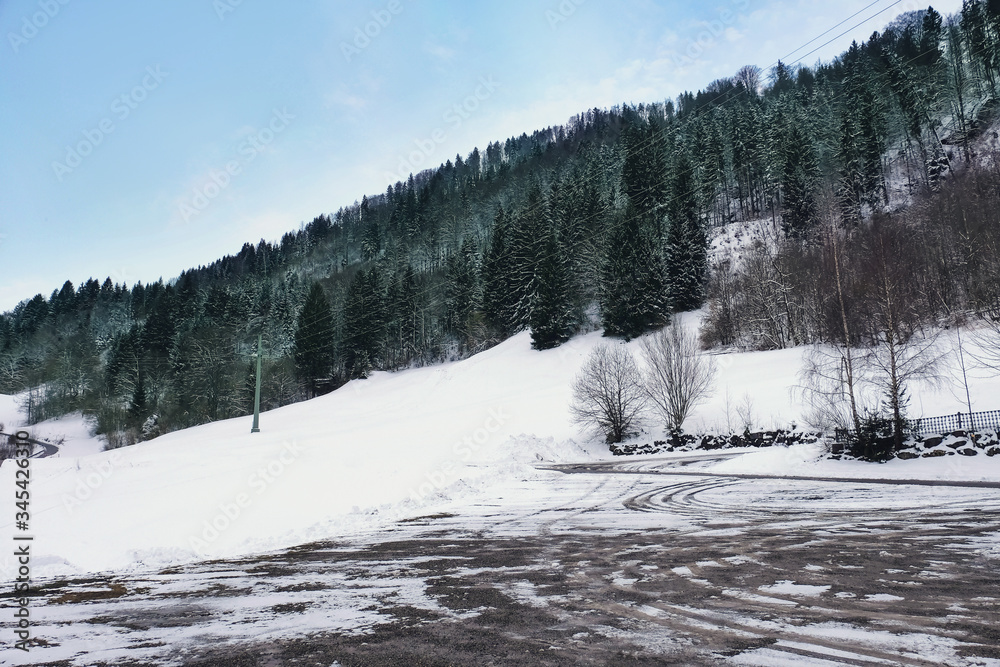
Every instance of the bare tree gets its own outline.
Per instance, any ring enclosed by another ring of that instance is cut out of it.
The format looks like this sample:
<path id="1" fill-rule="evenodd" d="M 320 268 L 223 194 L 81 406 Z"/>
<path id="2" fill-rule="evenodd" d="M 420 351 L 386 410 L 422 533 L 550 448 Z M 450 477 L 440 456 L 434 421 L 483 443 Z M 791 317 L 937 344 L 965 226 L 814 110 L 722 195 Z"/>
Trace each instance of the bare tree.
<path id="1" fill-rule="evenodd" d="M 744 393 L 742 400 L 735 409 L 738 417 L 744 429 L 744 433 L 750 432 L 754 429 L 754 425 L 757 420 L 754 410 L 754 403 L 753 399 L 749 393 Z"/>
<path id="2" fill-rule="evenodd" d="M 863 244 L 865 271 L 864 279 L 868 285 L 869 335 L 871 344 L 864 358 L 864 372 L 869 383 L 882 391 L 893 423 L 894 438 L 897 449 L 902 446 L 908 385 L 914 381 L 940 382 L 940 362 L 945 353 L 938 348 L 936 332 L 924 330 L 921 325 L 922 296 L 920 292 L 919 274 L 912 262 L 916 254 L 911 233 L 903 226 L 891 219 L 876 219 L 866 231 L 866 238 Z"/>
<path id="3" fill-rule="evenodd" d="M 801 384 L 794 388 L 809 407 L 809 412 L 804 416 L 810 425 L 823 429 L 835 427 L 860 431 L 862 410 L 868 407 L 861 405 L 858 354 L 853 345 L 856 335 L 853 331 L 854 321 L 849 315 L 848 295 L 852 288 L 853 268 L 847 263 L 851 259 L 842 255 L 840 244 L 840 232 L 831 226 L 825 235 L 820 261 L 825 279 L 823 292 L 827 293 L 827 301 L 823 307 L 829 314 L 830 339 L 828 345 L 816 345 L 804 355 L 800 378 Z"/>
<path id="4" fill-rule="evenodd" d="M 814 345 L 803 355 L 803 366 L 799 374 L 800 384 L 792 389 L 807 405 L 808 412 L 803 415 L 807 423 L 815 428 L 824 429 L 834 428 L 853 429 L 856 433 L 861 427 L 860 414 L 872 412 L 872 407 L 866 404 L 859 390 L 859 379 L 856 374 L 856 362 L 853 350 L 837 341 L 829 345 Z"/>
<path id="5" fill-rule="evenodd" d="M 745 65 L 739 69 L 734 77 L 734 83 L 741 86 L 746 90 L 750 97 L 756 97 L 760 91 L 762 72 L 761 68 L 755 65 Z"/>
<path id="6" fill-rule="evenodd" d="M 995 318 L 988 316 L 983 319 L 982 326 L 972 331 L 969 336 L 976 345 L 968 350 L 968 355 L 973 358 L 977 365 L 995 373 L 1000 373 L 1000 316 Z"/>
<path id="7" fill-rule="evenodd" d="M 646 337 L 641 340 L 642 353 L 648 367 L 645 378 L 644 388 L 648 397 L 659 413 L 668 431 L 679 434 L 685 420 L 695 406 L 709 396 L 713 388 L 717 370 L 713 360 L 702 353 L 696 336 L 686 331 L 676 318 L 672 324 Z"/>
<path id="8" fill-rule="evenodd" d="M 964 390 L 965 396 L 965 401 L 969 414 L 973 413 L 971 395 L 968 379 L 968 366 L 966 360 L 966 351 L 962 336 L 962 329 L 966 323 L 961 315 L 955 320 L 955 329 L 956 339 L 953 348 L 958 365 L 953 371 L 954 379 L 958 381 L 960 373 L 961 386 Z M 957 398 L 962 399 L 956 395 Z"/>
<path id="9" fill-rule="evenodd" d="M 623 438 L 632 433 L 638 424 L 645 407 L 646 396 L 642 386 L 642 377 L 632 355 L 623 344 L 602 344 L 593 350 L 573 383 L 573 401 L 571 412 L 577 423 L 595 426 L 606 433 L 606 443 L 622 442 Z"/>
<path id="10" fill-rule="evenodd" d="M 937 385 L 941 383 L 940 364 L 946 353 L 939 348 L 936 334 L 916 334 L 902 339 L 888 328 L 879 344 L 867 350 L 865 357 L 865 371 L 869 376 L 866 381 L 882 391 L 893 423 L 896 446 L 902 447 L 905 409 L 908 402 L 908 386 L 915 381 L 922 381 Z"/>

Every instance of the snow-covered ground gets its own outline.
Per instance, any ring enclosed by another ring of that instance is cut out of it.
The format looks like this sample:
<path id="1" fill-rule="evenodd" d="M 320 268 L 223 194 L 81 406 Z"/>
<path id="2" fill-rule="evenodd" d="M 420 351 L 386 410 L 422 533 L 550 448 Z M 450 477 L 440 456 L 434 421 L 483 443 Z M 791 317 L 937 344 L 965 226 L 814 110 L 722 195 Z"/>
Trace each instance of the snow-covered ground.
<path id="1" fill-rule="evenodd" d="M 721 478 L 708 474 L 679 477 L 579 472 L 532 480 L 505 479 L 477 498 L 456 500 L 385 530 L 261 555 L 152 570 L 45 581 L 32 602 L 33 635 L 43 641 L 28 653 L 8 651 L 7 662 L 20 665 L 236 664 L 242 656 L 259 656 L 258 664 L 418 664 L 422 656 L 446 655 L 452 664 L 487 664 L 490 657 L 547 653 L 562 659 L 552 664 L 620 664 L 622 655 L 644 656 L 649 664 L 942 664 L 971 667 L 997 666 L 990 643 L 996 630 L 998 503 L 996 489 Z"/>
<path id="2" fill-rule="evenodd" d="M 104 442 L 99 438 L 91 434 L 91 426 L 81 414 L 77 413 L 45 421 L 33 426 L 28 429 L 35 438 L 48 442 L 59 444 L 59 452 L 54 456 L 69 457 L 76 457 L 99 453 L 103 450 Z M 4 433 L 12 433 L 24 426 L 25 420 L 20 408 L 20 397 L 0 394 L 0 424 L 4 424 Z"/>
<path id="3" fill-rule="evenodd" d="M 468 360 L 355 381 L 329 395 L 262 414 L 260 434 L 250 434 L 250 418 L 233 419 L 171 434 L 118 451 L 94 453 L 96 441 L 85 434 L 82 418 L 69 418 L 35 429 L 41 437 L 67 436 L 61 456 L 31 461 L 31 532 L 35 535 L 33 575 L 43 576 L 105 570 L 119 571 L 281 548 L 311 540 L 357 534 L 466 499 L 487 497 L 509 482 L 550 479 L 559 473 L 536 469 L 535 463 L 611 458 L 601 439 L 580 430 L 569 418 L 570 384 L 592 348 L 605 341 L 598 332 L 582 336 L 553 351 L 532 351 L 526 332 Z M 737 427 L 736 403 L 748 404 L 757 425 L 800 423 L 802 407 L 788 389 L 795 384 L 803 349 L 720 355 L 717 393 L 691 417 L 688 429 Z M 818 451 L 807 446 L 758 452 L 719 465 L 718 471 L 804 475 L 1000 479 L 999 457 L 949 457 L 947 464 L 927 458 L 878 466 L 818 460 Z M 914 388 L 913 412 L 934 415 L 959 411 L 963 404 L 947 389 Z M 998 408 L 1000 379 L 974 380 L 975 409 Z M 0 488 L 13 488 L 13 465 L 0 466 Z M 5 580 L 14 577 L 13 558 L 0 556 L 0 572 Z M 0 533 L 12 533 L 12 513 L 5 513 Z M 697 326 L 696 313 L 685 317 L 687 326 Z M 3 399 L 6 411 L 13 407 L 12 399 Z M 654 429 L 644 439 L 660 436 Z"/>
<path id="4" fill-rule="evenodd" d="M 977 456 L 972 458 L 954 454 L 939 459 L 905 460 L 895 459 L 882 464 L 874 464 L 853 460 L 833 460 L 826 458 L 824 446 L 820 444 L 804 444 L 787 447 L 774 447 L 752 452 L 714 465 L 710 468 L 711 472 L 733 474 L 754 474 L 774 476 L 870 479 L 964 481 L 1000 481 L 1000 457 Z"/>

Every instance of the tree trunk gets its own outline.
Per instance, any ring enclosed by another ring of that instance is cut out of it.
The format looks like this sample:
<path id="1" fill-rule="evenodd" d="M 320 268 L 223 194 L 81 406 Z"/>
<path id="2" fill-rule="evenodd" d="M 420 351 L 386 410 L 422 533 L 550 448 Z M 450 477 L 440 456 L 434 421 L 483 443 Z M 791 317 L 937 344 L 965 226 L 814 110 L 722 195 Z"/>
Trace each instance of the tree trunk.
<path id="1" fill-rule="evenodd" d="M 844 299 L 840 263 L 839 248 L 836 238 L 836 231 L 831 236 L 833 244 L 835 273 L 839 306 L 841 317 L 842 330 L 844 338 L 844 355 L 846 378 L 850 402 L 852 418 L 856 434 L 860 432 L 861 426 L 855 395 L 854 378 L 854 370 L 849 329 Z"/>

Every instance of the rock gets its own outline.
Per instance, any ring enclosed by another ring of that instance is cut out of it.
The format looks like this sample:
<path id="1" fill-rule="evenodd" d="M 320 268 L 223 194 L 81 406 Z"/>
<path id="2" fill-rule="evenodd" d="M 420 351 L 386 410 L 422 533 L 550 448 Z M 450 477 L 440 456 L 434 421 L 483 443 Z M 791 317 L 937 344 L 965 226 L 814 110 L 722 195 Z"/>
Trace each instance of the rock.
<path id="1" fill-rule="evenodd" d="M 933 436 L 923 440 L 923 447 L 926 449 L 930 449 L 937 446 L 943 442 L 943 438 L 939 436 Z"/>
<path id="2" fill-rule="evenodd" d="M 958 439 L 954 441 L 946 443 L 945 446 L 949 448 L 957 450 L 959 448 L 967 445 L 969 441 L 962 439 Z"/>
<path id="3" fill-rule="evenodd" d="M 938 449 L 937 450 L 933 450 L 922 454 L 922 457 L 926 458 L 937 457 L 941 457 L 946 455 L 945 451 Z"/>
<path id="4" fill-rule="evenodd" d="M 1000 455 L 1000 447 L 992 447 L 986 452 L 988 457 L 989 456 L 993 456 Z"/>
<path id="5" fill-rule="evenodd" d="M 978 452 L 976 449 L 970 448 L 959 450 L 959 454 L 966 456 L 976 456 Z"/>
<path id="6" fill-rule="evenodd" d="M 920 455 L 909 451 L 901 451 L 896 454 L 896 457 L 902 460 L 908 460 L 918 458 L 920 457 Z"/>

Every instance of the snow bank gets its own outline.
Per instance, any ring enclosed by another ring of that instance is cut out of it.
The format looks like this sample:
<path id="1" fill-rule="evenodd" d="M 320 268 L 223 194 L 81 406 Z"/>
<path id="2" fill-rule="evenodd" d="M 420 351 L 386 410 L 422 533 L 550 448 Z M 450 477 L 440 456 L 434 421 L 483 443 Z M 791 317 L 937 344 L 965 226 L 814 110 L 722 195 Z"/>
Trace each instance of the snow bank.
<path id="1" fill-rule="evenodd" d="M 825 449 L 822 443 L 784 447 L 779 446 L 751 452 L 711 466 L 708 471 L 721 473 L 752 474 L 783 476 L 826 477 L 861 479 L 901 479 L 955 481 L 1000 481 L 1000 456 L 989 457 L 982 455 L 971 457 L 956 455 L 937 458 L 921 458 L 909 460 L 894 459 L 882 464 L 875 464 L 852 460 L 833 460 L 825 458 Z"/>

